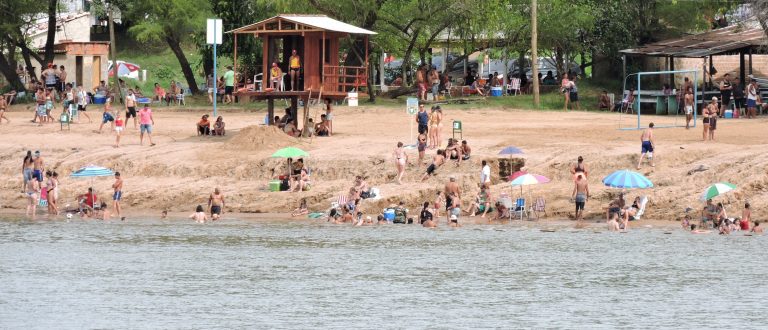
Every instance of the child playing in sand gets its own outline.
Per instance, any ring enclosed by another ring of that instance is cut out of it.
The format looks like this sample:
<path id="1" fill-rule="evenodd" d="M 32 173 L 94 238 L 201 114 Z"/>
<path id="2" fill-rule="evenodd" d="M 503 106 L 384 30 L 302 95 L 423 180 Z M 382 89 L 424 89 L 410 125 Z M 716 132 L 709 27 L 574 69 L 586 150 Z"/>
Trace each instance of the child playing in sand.
<path id="1" fill-rule="evenodd" d="M 196 209 L 195 213 L 194 213 L 188 217 L 194 220 L 198 223 L 205 223 L 208 219 L 206 214 L 203 209 L 202 205 L 198 205 Z"/>
<path id="2" fill-rule="evenodd" d="M 295 209 L 292 213 L 293 218 L 294 217 L 308 214 L 307 203 L 306 198 L 302 198 L 300 202 L 299 207 Z"/>

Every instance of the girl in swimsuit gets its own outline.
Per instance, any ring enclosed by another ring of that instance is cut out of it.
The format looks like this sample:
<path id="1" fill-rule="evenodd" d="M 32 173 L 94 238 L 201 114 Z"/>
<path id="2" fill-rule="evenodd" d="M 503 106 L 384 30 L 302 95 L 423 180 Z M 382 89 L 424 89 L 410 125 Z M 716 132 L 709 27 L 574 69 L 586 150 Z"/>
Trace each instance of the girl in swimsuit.
<path id="1" fill-rule="evenodd" d="M 407 161 L 407 155 L 403 149 L 403 143 L 398 141 L 397 148 L 392 152 L 396 162 L 397 172 L 398 170 L 397 180 L 398 184 L 402 184 L 402 177 L 404 176 L 405 168 Z"/>
<path id="2" fill-rule="evenodd" d="M 332 136 L 333 131 L 332 124 L 333 117 L 331 99 L 327 98 L 323 101 L 325 102 L 326 110 L 326 125 L 328 129 L 328 136 Z"/>
<path id="3" fill-rule="evenodd" d="M 429 128 L 428 132 L 429 138 L 429 148 L 434 149 L 438 144 L 437 136 L 438 124 L 438 114 L 435 108 L 433 107 L 429 116 Z"/>
<path id="4" fill-rule="evenodd" d="M 26 215 L 34 218 L 36 211 L 36 207 L 38 203 L 38 198 L 40 190 L 38 180 L 28 180 L 26 190 L 26 195 L 28 202 L 26 211 Z"/>
<path id="5" fill-rule="evenodd" d="M 46 187 L 47 191 L 48 209 L 49 214 L 58 215 L 59 212 L 56 204 L 57 192 L 56 194 L 57 188 L 57 181 L 53 178 L 53 174 L 51 171 L 47 171 L 46 174 L 47 180 Z"/>
<path id="6" fill-rule="evenodd" d="M 710 108 L 713 104 L 711 103 L 705 107 L 702 113 L 703 117 L 703 127 L 702 140 L 706 142 L 708 135 L 709 131 L 710 113 Z M 714 97 L 712 102 L 716 102 L 717 99 L 715 98 Z"/>
<path id="7" fill-rule="evenodd" d="M 442 110 L 440 106 L 436 106 L 435 112 L 437 113 L 436 120 L 437 124 L 437 128 L 435 131 L 436 138 L 436 142 L 435 147 L 439 147 L 442 137 L 441 133 L 442 127 L 442 123 L 443 115 Z"/>

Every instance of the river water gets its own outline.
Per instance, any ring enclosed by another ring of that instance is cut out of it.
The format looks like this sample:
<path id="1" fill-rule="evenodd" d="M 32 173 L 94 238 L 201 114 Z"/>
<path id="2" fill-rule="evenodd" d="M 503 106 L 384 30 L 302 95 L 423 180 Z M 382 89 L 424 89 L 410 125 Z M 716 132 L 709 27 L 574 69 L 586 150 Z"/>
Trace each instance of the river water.
<path id="1" fill-rule="evenodd" d="M 202 225 L 181 221 L 144 220 L 137 222 L 32 221 L 0 219 L 0 329 L 122 328 L 488 328 L 729 328 L 733 329 L 766 328 L 765 307 L 768 296 L 766 237 L 694 235 L 673 228 L 671 235 L 660 229 L 639 228 L 623 234 L 560 227 L 556 232 L 542 232 L 538 228 L 515 225 L 480 226 L 429 230 L 414 226 L 349 227 L 299 221 L 231 221 Z"/>

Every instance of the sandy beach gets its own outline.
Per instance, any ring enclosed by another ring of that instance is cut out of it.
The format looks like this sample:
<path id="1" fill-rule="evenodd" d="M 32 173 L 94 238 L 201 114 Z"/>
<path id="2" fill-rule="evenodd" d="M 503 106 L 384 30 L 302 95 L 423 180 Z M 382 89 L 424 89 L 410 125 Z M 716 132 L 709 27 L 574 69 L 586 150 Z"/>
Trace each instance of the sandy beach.
<path id="1" fill-rule="evenodd" d="M 310 210 L 323 211 L 351 186 L 355 175 L 365 176 L 370 186 L 380 188 L 382 199 L 364 200 L 361 207 L 368 215 L 377 213 L 386 206 L 403 199 L 413 211 L 424 201 L 430 200 L 451 174 L 456 175 L 467 197 L 463 200 L 465 208 L 478 189 L 481 159 L 491 162 L 494 197 L 504 191 L 516 197 L 520 190 L 499 179 L 498 171 L 499 150 L 510 145 L 522 148 L 526 154 L 514 156 L 514 163 L 524 162 L 524 170 L 549 177 L 552 183 L 524 188 L 526 198 L 546 198 L 547 220 L 563 221 L 574 215 L 570 199 L 573 186 L 569 169 L 579 155 L 583 156 L 590 172 L 589 182 L 592 195 L 586 206 L 585 219 L 598 220 L 604 217 L 603 209 L 620 190 L 603 186 L 600 179 L 616 170 L 635 167 L 640 152 L 640 130 L 619 130 L 619 117 L 616 113 L 536 111 L 490 108 L 480 103 L 473 106 L 444 106 L 443 141 L 451 136 L 450 120 L 460 120 L 464 125 L 463 137 L 473 149 L 472 159 L 458 167 L 448 163 L 426 182 L 418 182 L 426 166 L 418 167 L 416 150 L 409 150 L 410 163 L 402 186 L 393 182 L 396 173 L 391 154 L 398 140 L 409 144 L 411 118 L 400 108 L 368 106 L 335 108 L 334 136 L 299 140 L 262 125 L 264 111 L 220 110 L 227 125 L 227 137 L 198 137 L 194 124 L 207 109 L 154 108 L 156 147 L 139 146 L 138 132 L 129 121 L 120 148 L 114 148 L 114 134 L 106 128 L 102 134 L 96 133 L 100 122 L 72 124 L 70 131 L 54 123 L 39 127 L 29 121 L 32 115 L 28 105 L 12 106 L 7 115 L 13 123 L 0 125 L 2 135 L 0 169 L 4 178 L 0 195 L 5 212 L 23 211 L 26 201 L 20 193 L 22 157 L 27 150 L 40 150 L 48 168 L 60 172 L 60 205 L 75 204 L 74 197 L 86 190 L 92 180 L 68 178 L 74 170 L 89 164 L 101 165 L 121 172 L 125 181 L 123 203 L 125 215 L 159 214 L 160 210 L 183 213 L 192 211 L 197 204 L 205 204 L 213 187 L 220 187 L 227 197 L 226 213 L 287 213 L 294 209 L 301 198 L 307 198 Z M 650 201 L 643 221 L 671 221 L 681 219 L 685 207 L 702 208 L 697 196 L 710 183 L 725 181 L 737 184 L 738 190 L 718 200 L 726 203 L 729 214 L 739 215 L 744 200 L 751 201 L 756 219 L 761 219 L 768 188 L 766 119 L 720 119 L 715 142 L 701 142 L 701 128 L 656 128 L 656 167 L 645 166 L 641 171 L 657 186 L 652 189 L 629 191 L 630 200 L 638 194 L 649 195 Z M 267 188 L 273 169 L 284 167 L 285 160 L 269 158 L 276 149 L 293 145 L 308 151 L 307 165 L 312 169 L 312 190 L 299 193 L 269 192 Z M 109 201 L 111 178 L 98 178 L 92 182 L 100 196 Z M 90 106 L 87 113 L 95 120 L 101 119 L 101 108 Z M 644 116 L 643 121 L 670 122 L 670 117 Z M 636 123 L 636 117 L 622 116 L 623 127 Z M 430 160 L 435 151 L 429 151 L 426 158 Z"/>

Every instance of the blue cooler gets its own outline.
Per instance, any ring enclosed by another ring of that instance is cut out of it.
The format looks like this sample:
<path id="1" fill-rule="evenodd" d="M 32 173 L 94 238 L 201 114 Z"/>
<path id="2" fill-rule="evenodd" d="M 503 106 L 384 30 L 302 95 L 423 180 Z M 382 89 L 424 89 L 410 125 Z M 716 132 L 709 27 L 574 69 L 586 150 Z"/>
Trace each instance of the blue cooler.
<path id="1" fill-rule="evenodd" d="M 733 118 L 733 111 L 731 110 L 726 110 L 724 116 L 724 117 L 728 119 Z"/>
<path id="2" fill-rule="evenodd" d="M 385 219 L 386 220 L 390 222 L 394 220 L 395 216 L 395 212 L 394 209 L 386 209 L 383 214 Z"/>
<path id="3" fill-rule="evenodd" d="M 491 89 L 490 96 L 497 97 L 503 96 L 502 95 L 502 88 L 500 87 L 491 87 Z"/>
<path id="4" fill-rule="evenodd" d="M 93 104 L 105 104 L 106 102 L 106 97 L 104 96 L 94 96 L 93 100 Z"/>
<path id="5" fill-rule="evenodd" d="M 151 102 L 150 98 L 142 97 L 144 98 L 137 98 L 137 103 L 142 104 L 150 104 Z"/>

